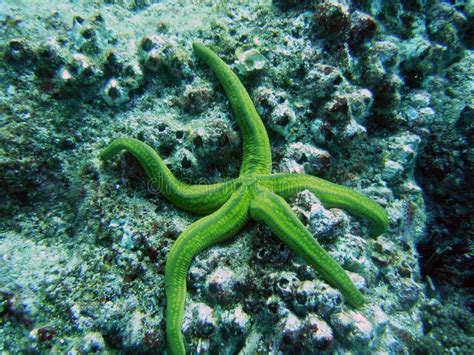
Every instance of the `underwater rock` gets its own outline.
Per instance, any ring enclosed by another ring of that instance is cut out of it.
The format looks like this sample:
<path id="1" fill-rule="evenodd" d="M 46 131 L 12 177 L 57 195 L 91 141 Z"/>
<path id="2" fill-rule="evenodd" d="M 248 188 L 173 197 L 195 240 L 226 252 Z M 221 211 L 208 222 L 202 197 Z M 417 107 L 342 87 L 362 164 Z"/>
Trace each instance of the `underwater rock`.
<path id="1" fill-rule="evenodd" d="M 424 354 L 441 355 L 445 352 L 440 342 L 436 341 L 436 340 L 429 336 L 423 336 L 418 338 L 417 338 L 415 343 L 413 347 L 413 350 L 415 354 Z"/>
<path id="2" fill-rule="evenodd" d="M 224 312 L 221 317 L 221 321 L 226 328 L 238 334 L 246 334 L 248 330 L 250 325 L 251 317 L 245 312 L 240 304 L 235 308 Z"/>
<path id="3" fill-rule="evenodd" d="M 421 292 L 420 286 L 412 280 L 408 278 L 400 278 L 400 284 L 399 288 L 402 296 L 400 299 L 400 304 L 403 309 L 409 309 L 419 300 L 419 296 Z"/>
<path id="4" fill-rule="evenodd" d="M 396 70 L 400 61 L 399 49 L 400 45 L 398 39 L 393 36 L 382 41 L 375 42 L 363 55 L 361 61 L 362 66 L 361 68 L 363 84 L 368 86 L 374 94 L 374 109 L 376 113 L 383 115 L 388 115 L 397 108 L 401 101 L 401 97 L 400 90 L 404 81 L 398 75 Z M 388 118 L 386 118 L 380 124 L 385 126 L 396 127 L 398 122 L 387 122 Z"/>
<path id="5" fill-rule="evenodd" d="M 367 345 L 373 336 L 373 329 L 372 325 L 367 318 L 360 313 L 356 311 L 346 311 L 337 313 L 331 316 L 331 323 L 337 332 L 346 338 L 346 340 L 354 345 Z"/>
<path id="6" fill-rule="evenodd" d="M 313 30 L 319 35 L 329 39 L 334 40 L 338 43 L 343 42 L 348 38 L 348 33 L 351 23 L 351 18 L 348 7 L 346 5 L 336 1 L 330 0 L 324 0 L 322 3 L 315 6 L 315 11 L 313 17 Z"/>
<path id="7" fill-rule="evenodd" d="M 100 66 L 96 65 L 92 58 L 81 53 L 74 53 L 70 56 L 68 56 L 64 63 L 55 69 L 51 68 L 53 70 L 50 74 L 46 73 L 42 78 L 45 82 L 50 82 L 52 88 L 47 90 L 54 92 L 55 95 L 59 97 L 66 97 L 72 95 L 79 90 L 86 88 L 96 91 L 97 90 L 93 87 L 102 81 L 103 77 L 103 72 Z M 43 66 L 40 70 L 43 70 L 47 67 Z M 58 60 L 62 59 L 58 54 Z M 49 66 L 50 60 L 47 60 Z"/>
<path id="8" fill-rule="evenodd" d="M 270 317 L 269 317 L 272 321 L 273 322 L 277 321 L 282 318 L 289 314 L 290 312 L 285 303 L 280 297 L 274 294 L 273 294 L 265 300 L 265 310 Z"/>
<path id="9" fill-rule="evenodd" d="M 228 156 L 237 149 L 240 143 L 240 137 L 222 117 L 212 115 L 213 117 L 206 121 L 206 130 L 200 125 L 190 127 L 189 138 L 183 143 L 188 149 L 194 153 L 196 158 L 199 163 L 199 167 L 205 171 L 217 169 L 221 171 L 232 171 L 232 169 L 238 169 L 238 162 L 234 161 L 229 161 Z M 196 176 L 202 177 L 203 173 L 196 173 Z M 213 159 L 209 159 L 209 156 L 213 156 Z"/>
<path id="10" fill-rule="evenodd" d="M 382 174 L 383 179 L 386 181 L 391 181 L 398 180 L 401 176 L 404 170 L 404 167 L 399 163 L 391 160 L 387 160 L 384 164 L 384 168 Z"/>
<path id="11" fill-rule="evenodd" d="M 349 103 L 347 97 L 340 95 L 336 95 L 333 99 L 326 103 L 325 107 L 325 111 L 327 118 L 331 123 L 335 125 L 344 126 L 348 124 L 351 118 L 349 108 Z"/>
<path id="12" fill-rule="evenodd" d="M 288 313 L 279 323 L 279 327 L 281 331 L 281 338 L 280 349 L 286 349 L 294 347 L 295 345 L 299 345 L 299 339 L 301 336 L 304 329 L 304 324 L 298 317 L 291 313 Z"/>
<path id="13" fill-rule="evenodd" d="M 450 351 L 460 353 L 469 353 L 474 343 L 473 337 L 474 333 L 474 321 L 471 314 L 460 305 L 451 304 L 445 305 L 434 299 L 430 299 L 424 306 L 422 310 L 422 317 L 426 335 L 433 339 L 428 344 L 434 344 L 434 350 Z M 417 346 L 421 346 L 426 343 L 426 339 L 417 339 Z"/>
<path id="14" fill-rule="evenodd" d="M 125 56 L 123 51 L 118 49 L 114 46 L 117 42 L 112 33 L 108 29 L 109 25 L 100 13 L 96 14 L 86 19 L 79 16 L 74 17 L 72 28 L 68 29 L 70 33 L 67 38 L 61 35 L 51 36 L 47 39 L 33 45 L 29 45 L 20 40 L 12 40 L 10 47 L 5 56 L 13 61 L 20 61 L 35 71 L 39 85 L 43 91 L 52 95 L 57 98 L 64 98 L 79 94 L 85 97 L 92 97 L 100 91 L 99 87 L 114 79 L 120 81 L 127 91 L 134 91 L 143 85 L 143 73 L 129 53 Z M 115 100 L 114 94 L 109 94 L 108 105 Z"/>
<path id="15" fill-rule="evenodd" d="M 204 111 L 209 104 L 211 100 L 212 95 L 212 91 L 208 88 L 199 87 L 197 88 L 187 84 L 183 96 L 179 103 L 185 112 L 196 114 Z"/>
<path id="16" fill-rule="evenodd" d="M 367 241 L 361 237 L 347 233 L 343 234 L 336 241 L 334 247 L 334 251 L 330 254 L 345 266 L 350 266 L 351 270 L 362 275 L 362 276 L 367 277 L 372 273 L 374 267 L 370 260 L 367 256 L 365 252 Z"/>
<path id="17" fill-rule="evenodd" d="M 323 113 L 326 118 L 325 123 L 321 120 L 315 120 L 312 124 L 311 129 L 317 143 L 322 144 L 330 139 L 340 143 L 346 143 L 355 139 L 365 137 L 367 129 L 356 121 L 357 119 L 363 122 L 366 115 L 371 104 L 371 97 L 368 91 L 363 91 L 360 93 L 337 93 L 331 100 L 327 101 L 322 110 Z M 355 117 L 352 112 L 352 107 L 354 107 Z M 362 100 L 363 105 L 359 104 Z"/>
<path id="18" fill-rule="evenodd" d="M 78 83 L 78 85 L 82 85 L 87 86 L 94 82 L 102 76 L 102 72 L 95 67 L 91 59 L 87 56 L 80 53 L 74 53 L 71 60 L 68 64 L 70 68 L 69 72 L 74 73 L 75 79 Z"/>
<path id="19" fill-rule="evenodd" d="M 304 340 L 307 350 L 313 352 L 316 350 L 321 351 L 327 351 L 332 345 L 334 341 L 334 337 L 332 328 L 323 320 L 319 316 L 315 314 L 309 313 L 305 320 L 305 329 Z"/>
<path id="20" fill-rule="evenodd" d="M 283 300 L 287 300 L 291 299 L 295 292 L 300 281 L 295 273 L 291 272 L 283 272 L 270 275 L 270 279 L 273 286 L 274 292 Z"/>
<path id="21" fill-rule="evenodd" d="M 198 285 L 200 286 L 206 278 L 207 274 L 207 271 L 203 268 L 201 267 L 191 266 L 188 272 L 188 287 L 190 287 L 190 289 L 194 288 Z"/>
<path id="22" fill-rule="evenodd" d="M 367 89 L 362 88 L 358 88 L 347 95 L 348 102 L 351 116 L 352 120 L 359 124 L 364 125 L 367 117 L 371 114 L 373 102 L 373 95 L 371 91 Z"/>
<path id="23" fill-rule="evenodd" d="M 337 89 L 344 79 L 340 71 L 335 67 L 318 63 L 307 73 L 304 79 L 308 90 L 308 94 L 312 97 L 319 99 L 331 96 Z"/>
<path id="24" fill-rule="evenodd" d="M 9 40 L 7 46 L 6 46 L 4 54 L 7 60 L 13 63 L 23 65 L 28 65 L 32 61 L 36 59 L 33 52 L 28 43 L 25 39 L 20 38 L 16 39 Z"/>
<path id="25" fill-rule="evenodd" d="M 297 118 L 294 110 L 288 101 L 285 94 L 280 92 L 276 92 L 265 88 L 261 88 L 256 92 L 255 101 L 258 109 L 267 128 L 268 128 L 282 136 L 287 136 L 293 124 L 297 122 Z"/>
<path id="26" fill-rule="evenodd" d="M 217 321 L 214 314 L 214 310 L 206 304 L 202 303 L 194 303 L 188 308 L 187 306 L 185 313 L 183 324 L 183 332 L 188 333 L 202 337 L 206 338 L 210 336 L 215 330 L 217 326 Z"/>
<path id="27" fill-rule="evenodd" d="M 328 167 L 331 157 L 328 151 L 318 148 L 310 144 L 304 144 L 299 142 L 297 143 L 293 143 L 288 146 L 284 155 L 283 160 L 293 160 L 297 164 L 301 166 L 303 171 L 308 174 L 316 175 Z M 282 162 L 282 165 L 286 164 Z"/>
<path id="28" fill-rule="evenodd" d="M 113 106 L 117 106 L 123 103 L 128 101 L 130 99 L 128 91 L 123 87 L 120 84 L 117 80 L 113 78 L 108 81 L 102 91 L 102 96 L 104 100 L 108 105 Z"/>
<path id="29" fill-rule="evenodd" d="M 194 168 L 197 166 L 197 161 L 195 155 L 189 150 L 184 148 L 175 152 L 175 153 L 169 160 L 171 165 L 175 167 L 175 171 L 183 174 L 186 170 Z"/>
<path id="30" fill-rule="evenodd" d="M 222 267 L 218 267 L 207 277 L 206 284 L 206 290 L 210 297 L 215 299 L 221 302 L 229 302 L 234 293 L 237 280 L 237 276 L 234 271 L 228 268 Z"/>
<path id="31" fill-rule="evenodd" d="M 273 3 L 283 9 L 288 9 L 294 6 L 302 3 L 302 1 L 300 0 L 274 0 Z"/>
<path id="32" fill-rule="evenodd" d="M 84 331 L 91 328 L 92 327 L 94 323 L 93 319 L 85 314 L 82 314 L 80 305 L 76 304 L 73 304 L 68 310 L 68 312 L 73 323 L 75 327 L 79 330 Z"/>
<path id="33" fill-rule="evenodd" d="M 469 209 L 472 156 L 472 38 L 472 2 L 381 1 L 289 1 L 236 3 L 223 2 L 191 7 L 179 2 L 126 1 L 88 4 L 77 2 L 2 2 L 2 25 L 0 101 L 3 115 L 0 122 L 0 280 L 1 352 L 78 353 L 123 351 L 162 353 L 166 351 L 164 266 L 172 243 L 197 218 L 173 207 L 149 185 L 144 173 L 131 155 L 125 154 L 103 166 L 96 155 L 111 140 L 125 135 L 141 139 L 158 151 L 172 171 L 189 183 L 214 183 L 238 176 L 241 153 L 240 131 L 220 85 L 191 51 L 191 39 L 211 45 L 226 62 L 240 66 L 250 95 L 269 132 L 276 172 L 309 172 L 367 194 L 382 204 L 389 215 L 390 227 L 384 235 L 371 239 L 367 221 L 324 205 L 305 191 L 290 202 L 310 231 L 347 272 L 368 302 L 362 310 L 350 310 L 340 292 L 321 280 L 320 276 L 267 228 L 252 223 L 234 240 L 207 250 L 194 260 L 189 271 L 185 329 L 188 352 L 375 353 L 446 352 L 467 354 L 472 347 L 472 316 L 462 310 L 470 300 L 463 292 L 471 280 L 468 242 L 472 214 Z M 442 295 L 443 303 L 425 305 L 427 295 Z M 432 285 L 425 286 L 419 264 Z M 449 304 L 458 298 L 456 312 Z"/>
<path id="34" fill-rule="evenodd" d="M 349 43 L 352 48 L 356 48 L 360 46 L 365 42 L 372 39 L 378 31 L 378 26 L 376 20 L 368 14 L 359 11 L 355 11 L 351 16 L 351 26 L 349 32 Z"/>
<path id="35" fill-rule="evenodd" d="M 392 137 L 389 141 L 387 155 L 387 159 L 384 163 L 384 167 L 381 175 L 388 181 L 392 181 L 392 183 L 397 183 L 400 179 L 402 174 L 408 174 L 412 171 L 421 140 L 420 137 L 414 134 L 404 133 Z"/>
<path id="36" fill-rule="evenodd" d="M 303 166 L 299 164 L 294 160 L 283 158 L 279 165 L 281 170 L 281 171 L 285 172 L 294 173 L 304 173 L 305 171 Z"/>
<path id="37" fill-rule="evenodd" d="M 275 95 L 271 94 L 271 96 L 264 99 L 265 100 L 264 104 L 268 113 L 261 118 L 266 121 L 266 124 L 268 128 L 282 136 L 287 136 L 290 129 L 292 125 L 296 120 L 296 115 L 293 109 L 290 105 L 289 102 Z"/>
<path id="38" fill-rule="evenodd" d="M 81 52 L 93 55 L 99 55 L 104 47 L 109 43 L 113 41 L 113 34 L 108 31 L 106 21 L 99 11 L 87 19 L 76 16 L 73 21 L 73 26 L 71 32 L 71 36 L 75 46 L 77 46 Z"/>
<path id="39" fill-rule="evenodd" d="M 463 31 L 466 27 L 466 24 L 468 20 L 464 14 L 456 9 L 455 7 L 448 3 L 440 2 L 431 8 L 428 15 L 429 17 L 428 33 L 433 40 L 445 45 L 449 45 L 453 49 L 459 51 L 462 47 L 462 40 L 464 35 Z"/>
<path id="40" fill-rule="evenodd" d="M 394 74 L 389 74 L 382 77 L 377 85 L 377 88 L 374 87 L 374 109 L 379 113 L 383 114 L 387 114 L 391 112 L 400 104 L 401 100 L 400 89 L 402 86 L 403 82 L 399 76 Z M 399 122 L 396 120 L 390 121 L 388 116 L 383 122 L 385 126 L 392 127 L 396 127 Z"/>
<path id="41" fill-rule="evenodd" d="M 385 330 L 387 327 L 389 323 L 389 318 L 379 305 L 370 305 L 368 313 L 369 313 L 369 317 L 373 326 L 375 335 L 376 334 L 382 334 Z"/>
<path id="42" fill-rule="evenodd" d="M 154 73 L 158 73 L 162 69 L 166 68 L 169 63 L 170 58 L 165 55 L 169 55 L 170 45 L 164 37 L 155 35 L 150 35 L 142 38 L 140 43 L 140 47 L 144 52 L 142 60 L 142 64 L 146 70 L 148 70 Z M 166 49 L 168 52 L 165 53 Z"/>
<path id="43" fill-rule="evenodd" d="M 145 315 L 138 311 L 134 311 L 128 322 L 127 326 L 123 332 L 123 343 L 125 347 L 133 349 L 137 349 L 141 347 L 144 337 L 144 327 L 143 322 Z"/>
<path id="44" fill-rule="evenodd" d="M 101 333 L 97 332 L 87 332 L 82 338 L 81 343 L 82 341 L 81 349 L 82 351 L 87 353 L 92 352 L 94 353 L 105 349 L 105 342 Z"/>
<path id="45" fill-rule="evenodd" d="M 313 281 L 306 280 L 308 281 L 302 281 L 297 288 L 295 293 L 295 297 L 293 300 L 292 305 L 297 313 L 303 315 L 309 312 L 316 311 L 319 304 L 320 300 L 317 293 L 318 292 L 316 283 Z"/>
<path id="46" fill-rule="evenodd" d="M 185 68 L 187 66 L 188 54 L 184 51 L 180 50 L 174 37 L 169 36 L 155 35 L 154 34 L 143 37 L 140 42 L 140 50 L 139 55 L 141 64 L 144 70 L 153 73 L 158 74 L 166 83 L 175 83 L 180 79 L 188 72 Z"/>
<path id="47" fill-rule="evenodd" d="M 405 82 L 410 88 L 416 89 L 420 89 L 424 80 L 435 71 L 437 67 L 442 67 L 446 66 L 447 57 L 446 48 L 438 44 L 429 41 L 422 37 L 414 37 L 407 41 L 402 42 L 400 46 L 400 54 L 401 58 L 400 67 L 400 71 Z"/>
<path id="48" fill-rule="evenodd" d="M 348 223 L 348 219 L 344 212 L 337 209 L 327 210 L 321 203 L 319 199 L 314 196 L 315 195 L 308 191 L 303 191 L 295 198 L 296 204 L 294 208 L 298 215 L 302 217 L 303 221 L 307 221 L 309 225 L 309 229 L 313 235 L 317 235 L 319 240 L 326 242 L 334 242 L 338 237 L 344 233 Z"/>
<path id="49" fill-rule="evenodd" d="M 318 300 L 318 308 L 317 312 L 322 318 L 326 319 L 338 309 L 343 301 L 342 296 L 339 291 L 333 288 L 327 284 L 321 281 L 315 283 L 316 288 L 316 292 Z"/>
<path id="50" fill-rule="evenodd" d="M 61 77 L 57 72 L 61 73 L 61 68 L 65 68 L 72 59 L 72 53 L 67 51 L 63 46 L 62 40 L 56 37 L 52 37 L 40 44 L 35 51 L 37 59 L 36 71 L 39 77 L 45 80 L 53 80 L 57 77 Z"/>
<path id="51" fill-rule="evenodd" d="M 367 282 L 365 278 L 361 275 L 357 273 L 349 271 L 347 271 L 347 273 L 349 277 L 359 291 L 364 292 L 367 288 Z"/>
<path id="52" fill-rule="evenodd" d="M 432 124 L 436 113 L 431 106 L 431 95 L 424 90 L 417 90 L 413 92 L 413 94 L 408 96 L 406 102 L 404 102 L 405 106 L 404 110 L 404 114 L 409 125 L 417 127 L 419 126 Z"/>
<path id="53" fill-rule="evenodd" d="M 30 331 L 29 336 L 30 340 L 41 343 L 50 342 L 54 340 L 56 334 L 56 330 L 53 327 L 49 326 L 43 326 L 45 327 L 36 328 Z"/>

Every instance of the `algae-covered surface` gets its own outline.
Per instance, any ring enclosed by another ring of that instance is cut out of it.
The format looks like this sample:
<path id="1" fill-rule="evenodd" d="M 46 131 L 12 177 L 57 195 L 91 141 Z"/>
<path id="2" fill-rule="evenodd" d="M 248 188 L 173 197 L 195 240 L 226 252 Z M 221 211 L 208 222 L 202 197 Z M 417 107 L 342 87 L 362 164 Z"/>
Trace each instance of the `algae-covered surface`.
<path id="1" fill-rule="evenodd" d="M 368 222 L 341 209 L 325 207 L 310 191 L 302 191 L 289 202 L 294 212 L 329 254 L 343 267 L 366 298 L 365 307 L 355 308 L 263 224 L 249 223 L 235 238 L 199 253 L 188 271 L 186 309 L 182 328 L 188 353 L 254 354 L 373 353 L 462 354 L 472 352 L 474 329 L 472 313 L 474 160 L 474 3 L 470 1 L 159 1 L 0 1 L 0 353 L 162 353 L 166 352 L 164 275 L 167 254 L 177 237 L 200 217 L 176 208 L 151 186 L 141 167 L 130 154 L 121 154 L 105 164 L 97 156 L 114 139 L 128 135 L 154 147 L 177 178 L 190 183 L 213 183 L 238 177 L 242 154 L 240 133 L 226 96 L 215 76 L 192 50 L 193 41 L 203 42 L 224 60 L 241 79 L 265 125 L 270 139 L 274 172 L 308 173 L 348 187 L 377 201 L 388 213 L 389 227 L 381 236 L 370 238 Z"/>

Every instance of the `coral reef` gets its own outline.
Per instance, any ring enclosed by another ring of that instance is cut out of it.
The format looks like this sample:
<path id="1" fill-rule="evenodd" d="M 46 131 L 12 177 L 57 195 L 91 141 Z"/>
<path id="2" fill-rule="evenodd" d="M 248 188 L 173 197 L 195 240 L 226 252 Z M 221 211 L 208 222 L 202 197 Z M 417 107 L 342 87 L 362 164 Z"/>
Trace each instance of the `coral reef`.
<path id="1" fill-rule="evenodd" d="M 96 155 L 109 141 L 122 135 L 136 137 L 156 149 L 180 180 L 210 183 L 237 177 L 241 154 L 241 137 L 216 78 L 192 55 L 191 44 L 196 39 L 209 44 L 240 77 L 269 132 L 275 172 L 296 172 L 314 174 L 365 193 L 387 208 L 390 230 L 376 239 L 368 239 L 367 223 L 336 208 L 325 208 L 313 194 L 304 191 L 293 200 L 290 206 L 323 246 L 346 270 L 367 299 L 367 306 L 360 310 L 353 309 L 301 259 L 263 227 L 251 224 L 238 239 L 208 249 L 191 264 L 188 279 L 189 302 L 186 306 L 185 338 L 191 352 L 217 352 L 225 342 L 228 353 L 310 353 L 316 351 L 332 353 L 461 353 L 472 346 L 472 290 L 472 190 L 473 28 L 474 8 L 471 1 L 387 1 L 363 0 L 285 1 L 207 2 L 191 6 L 185 2 L 119 1 L 49 2 L 4 0 L 0 5 L 0 233 L 0 352 L 165 352 L 164 262 L 174 240 L 197 218 L 174 208 L 150 186 L 142 170 L 129 155 L 115 161 L 104 170 Z"/>
<path id="2" fill-rule="evenodd" d="M 424 325 L 425 331 L 427 335 L 419 338 L 415 343 L 414 350 L 417 354 L 448 353 L 453 353 L 468 354 L 474 346 L 474 320 L 471 314 L 460 305 L 450 304 L 446 306 L 435 300 L 432 300 L 423 307 L 422 318 Z"/>

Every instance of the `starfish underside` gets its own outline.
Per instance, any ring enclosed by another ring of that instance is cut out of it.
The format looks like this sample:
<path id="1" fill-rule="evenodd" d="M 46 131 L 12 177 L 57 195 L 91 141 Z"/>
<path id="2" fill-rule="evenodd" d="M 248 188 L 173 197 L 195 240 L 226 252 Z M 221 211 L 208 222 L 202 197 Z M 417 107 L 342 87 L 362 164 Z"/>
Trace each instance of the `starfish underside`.
<path id="1" fill-rule="evenodd" d="M 250 219 L 267 224 L 276 235 L 302 257 L 331 285 L 340 290 L 350 304 L 356 307 L 363 305 L 364 298 L 343 269 L 321 246 L 299 220 L 286 201 L 300 191 L 309 190 L 320 199 L 324 206 L 342 208 L 357 216 L 364 217 L 372 221 L 371 236 L 377 236 L 384 232 L 388 224 L 387 214 L 380 205 L 361 194 L 350 189 L 310 175 L 286 173 L 271 174 L 271 155 L 269 139 L 265 128 L 246 90 L 236 75 L 214 52 L 200 43 L 194 43 L 193 47 L 198 57 L 208 64 L 220 81 L 227 95 L 242 133 L 243 157 L 239 177 L 231 181 L 208 185 L 189 185 L 179 181 L 170 171 L 154 149 L 141 141 L 131 138 L 118 138 L 101 152 L 100 158 L 105 161 L 123 150 L 130 152 L 139 162 L 155 187 L 162 193 L 165 198 L 179 207 L 190 212 L 208 215 L 193 224 L 179 236 L 169 252 L 166 263 L 165 282 L 167 304 L 166 327 L 168 351 L 174 354 L 185 354 L 185 347 L 181 330 L 184 313 L 186 294 L 186 275 L 193 258 L 201 251 L 238 233 Z"/>

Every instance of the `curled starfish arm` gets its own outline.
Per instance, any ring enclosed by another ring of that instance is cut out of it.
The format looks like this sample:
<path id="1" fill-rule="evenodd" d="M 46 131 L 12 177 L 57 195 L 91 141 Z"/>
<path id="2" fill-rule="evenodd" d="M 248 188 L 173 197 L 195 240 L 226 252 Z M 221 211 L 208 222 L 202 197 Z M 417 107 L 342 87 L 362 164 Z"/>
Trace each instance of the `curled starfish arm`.
<path id="1" fill-rule="evenodd" d="M 136 139 L 132 138 L 124 137 L 115 140 L 102 151 L 99 156 L 104 161 L 109 159 L 123 150 L 127 151 L 135 157 L 143 168 L 148 176 L 153 186 L 164 195 L 164 197 L 181 208 L 194 213 L 207 214 L 216 210 L 225 203 L 236 189 L 236 181 L 232 180 L 227 182 L 207 185 L 188 185 L 178 180 L 172 173 L 156 152 L 148 145 Z"/>
<path id="2" fill-rule="evenodd" d="M 325 251 L 292 211 L 291 208 L 283 198 L 271 192 L 263 192 L 256 196 L 250 206 L 250 211 L 251 217 L 257 221 L 261 221 L 267 224 L 278 237 L 292 248 L 295 252 L 301 256 L 332 286 L 340 290 L 346 299 L 355 307 L 361 307 L 364 303 L 364 297 L 356 287 L 341 266 Z"/>
<path id="3" fill-rule="evenodd" d="M 320 178 L 304 174 L 283 174 L 275 174 L 262 178 L 264 184 L 271 188 L 274 192 L 282 196 L 287 199 L 297 193 L 306 189 L 310 191 L 319 198 L 325 207 L 330 208 L 335 207 L 344 209 L 357 216 L 369 219 L 372 223 L 370 231 L 370 236 L 375 237 L 383 233 L 388 228 L 388 218 L 384 208 L 374 201 L 362 194 L 343 186 L 335 184 Z"/>
<path id="4" fill-rule="evenodd" d="M 165 283 L 167 303 L 166 324 L 168 347 L 172 354 L 185 354 L 185 349 L 181 329 L 184 311 L 186 292 L 186 278 L 188 267 L 196 254 L 214 244 L 234 236 L 248 222 L 249 199 L 250 199 L 248 190 L 241 188 L 218 210 L 192 224 L 186 231 L 182 233 L 172 247 L 167 257 L 165 275 Z"/>
<path id="5" fill-rule="evenodd" d="M 271 153 L 269 139 L 265 127 L 252 102 L 247 91 L 235 73 L 211 50 L 202 44 L 194 41 L 193 47 L 196 54 L 209 66 L 219 79 L 229 100 L 236 119 L 242 132 L 243 157 L 240 171 L 240 175 L 246 175 L 250 173 L 271 173 Z"/>

